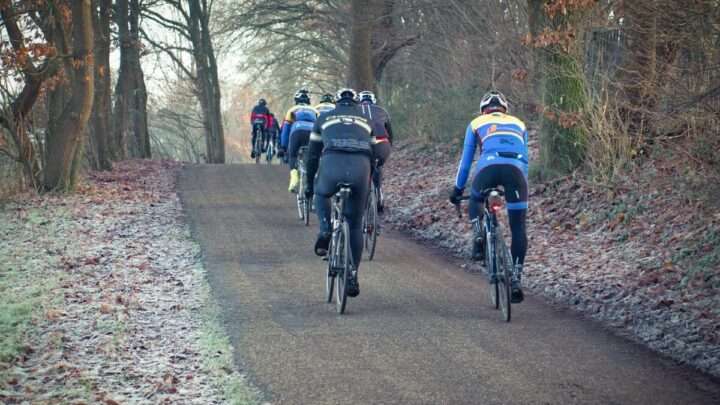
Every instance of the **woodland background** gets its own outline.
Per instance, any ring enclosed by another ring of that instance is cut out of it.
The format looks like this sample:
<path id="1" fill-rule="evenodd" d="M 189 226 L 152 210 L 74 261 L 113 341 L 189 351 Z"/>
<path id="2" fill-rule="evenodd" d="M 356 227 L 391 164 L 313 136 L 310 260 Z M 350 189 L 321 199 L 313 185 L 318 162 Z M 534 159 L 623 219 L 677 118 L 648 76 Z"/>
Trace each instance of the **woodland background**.
<path id="1" fill-rule="evenodd" d="M 86 169 L 109 170 L 114 162 L 130 158 L 155 158 L 214 163 L 236 161 L 247 140 L 247 116 L 257 97 L 266 97 L 276 115 L 283 115 L 296 88 L 307 85 L 316 95 L 345 85 L 375 90 L 392 115 L 400 137 L 414 143 L 458 145 L 483 93 L 493 87 L 508 94 L 513 112 L 537 129 L 541 148 L 533 160 L 532 179 L 541 182 L 579 172 L 604 188 L 628 179 L 637 163 L 652 158 L 672 167 L 672 175 L 698 199 L 717 202 L 720 176 L 720 5 L 717 0 L 490 0 L 486 1 L 438 0 L 313 0 L 309 1 L 243 0 L 2 0 L 0 34 L 0 196 L 26 189 L 71 191 Z"/>

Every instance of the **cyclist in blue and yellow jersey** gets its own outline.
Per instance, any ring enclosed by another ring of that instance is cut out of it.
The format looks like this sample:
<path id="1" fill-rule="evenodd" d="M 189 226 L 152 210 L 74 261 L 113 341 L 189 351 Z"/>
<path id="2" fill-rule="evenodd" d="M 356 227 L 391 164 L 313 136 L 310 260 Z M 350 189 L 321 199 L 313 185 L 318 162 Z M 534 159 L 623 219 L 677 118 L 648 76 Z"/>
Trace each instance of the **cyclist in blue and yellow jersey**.
<path id="1" fill-rule="evenodd" d="M 511 252 L 515 268 L 514 275 L 511 285 L 511 302 L 518 303 L 523 301 L 523 293 L 521 285 L 521 276 L 527 248 L 526 223 L 526 215 L 528 204 L 528 135 L 524 122 L 508 113 L 508 104 L 501 92 L 491 91 L 484 96 L 480 104 L 481 115 L 471 121 L 466 130 L 463 153 L 460 161 L 454 188 L 450 196 L 450 202 L 458 205 L 466 185 L 476 149 L 480 148 L 481 153 L 478 161 L 470 195 L 469 216 L 473 225 L 473 229 L 477 230 L 482 222 L 482 190 L 502 185 L 504 189 L 512 238 Z M 473 259 L 480 260 L 484 257 L 484 240 L 473 244 Z"/>
<path id="2" fill-rule="evenodd" d="M 328 93 L 321 96 L 320 103 L 313 107 L 318 111 L 318 115 L 319 114 L 335 109 L 335 103 L 334 96 Z"/>
<path id="3" fill-rule="evenodd" d="M 287 113 L 281 131 L 281 143 L 283 148 L 287 154 L 287 161 L 290 168 L 290 180 L 288 190 L 293 193 L 297 193 L 297 187 L 299 183 L 299 174 L 297 168 L 297 158 L 299 149 L 303 146 L 307 145 L 314 124 L 317 118 L 318 113 L 310 104 L 310 98 L 306 89 L 301 89 L 295 95 L 294 99 L 296 103 Z"/>
<path id="4" fill-rule="evenodd" d="M 373 130 L 377 140 L 376 150 L 377 168 L 373 174 L 373 180 L 381 191 L 378 197 L 378 212 L 383 214 L 384 208 L 384 200 L 381 187 L 382 177 L 382 167 L 387 161 L 391 153 L 391 147 L 393 139 L 393 133 L 388 112 L 377 104 L 376 98 L 373 92 L 365 90 L 359 93 L 358 97 L 363 112 L 373 125 Z"/>

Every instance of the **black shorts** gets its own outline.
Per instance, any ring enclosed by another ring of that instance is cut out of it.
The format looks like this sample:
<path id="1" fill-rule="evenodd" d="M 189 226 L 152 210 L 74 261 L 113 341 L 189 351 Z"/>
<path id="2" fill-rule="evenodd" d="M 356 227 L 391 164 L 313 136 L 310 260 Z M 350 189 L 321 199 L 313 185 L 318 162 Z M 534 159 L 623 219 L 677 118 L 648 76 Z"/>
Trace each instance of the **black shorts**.
<path id="1" fill-rule="evenodd" d="M 528 195 L 528 188 L 527 181 L 521 169 L 511 164 L 494 164 L 482 168 L 475 176 L 472 182 L 472 186 L 471 197 L 477 201 L 482 201 L 482 191 L 493 187 L 503 186 L 508 210 L 518 210 L 527 209 Z"/>

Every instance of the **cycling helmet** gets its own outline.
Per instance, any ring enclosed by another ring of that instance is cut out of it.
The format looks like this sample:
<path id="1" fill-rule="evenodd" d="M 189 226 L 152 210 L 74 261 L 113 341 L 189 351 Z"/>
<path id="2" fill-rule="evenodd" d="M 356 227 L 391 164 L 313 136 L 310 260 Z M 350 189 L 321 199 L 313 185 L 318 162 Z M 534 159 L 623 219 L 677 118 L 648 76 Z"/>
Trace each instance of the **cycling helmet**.
<path id="1" fill-rule="evenodd" d="M 365 90 L 367 91 L 361 91 L 358 96 L 360 102 L 363 102 L 367 101 L 373 104 L 376 104 L 376 98 L 373 92 L 369 91 Z"/>
<path id="2" fill-rule="evenodd" d="M 296 92 L 294 97 L 294 101 L 298 104 L 310 104 L 310 97 L 309 97 L 307 89 L 303 88 L 302 88 Z"/>
<path id="3" fill-rule="evenodd" d="M 335 101 L 335 100 L 332 94 L 327 93 L 323 95 L 322 95 L 320 100 L 322 104 L 323 103 L 334 103 Z"/>
<path id="4" fill-rule="evenodd" d="M 486 109 L 494 111 L 497 111 L 501 108 L 505 110 L 504 112 L 508 112 L 508 103 L 504 95 L 497 91 L 490 91 L 484 95 L 480 104 L 480 111 L 484 114 Z"/>
<path id="5" fill-rule="evenodd" d="M 351 100 L 355 101 L 357 96 L 357 95 L 356 91 L 350 88 L 342 88 L 337 91 L 336 101 L 347 100 Z"/>
<path id="6" fill-rule="evenodd" d="M 267 103 L 265 99 L 264 98 L 260 98 L 258 101 L 258 105 L 263 106 L 265 106 Z"/>

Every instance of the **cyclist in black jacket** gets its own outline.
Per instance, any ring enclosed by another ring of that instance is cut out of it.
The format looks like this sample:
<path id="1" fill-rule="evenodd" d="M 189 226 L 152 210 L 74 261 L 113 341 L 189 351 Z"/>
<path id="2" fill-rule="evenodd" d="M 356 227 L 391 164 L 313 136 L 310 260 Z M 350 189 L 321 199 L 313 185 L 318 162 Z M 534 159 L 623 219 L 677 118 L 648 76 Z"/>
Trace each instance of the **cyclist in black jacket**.
<path id="1" fill-rule="evenodd" d="M 310 137 L 308 152 L 306 158 L 307 177 L 305 195 L 310 198 L 314 191 L 320 231 L 315 246 L 315 253 L 320 256 L 326 255 L 331 235 L 331 226 L 330 221 L 331 213 L 330 198 L 339 190 L 338 183 L 348 183 L 351 187 L 351 195 L 345 213 L 350 229 L 350 246 L 355 267 L 348 281 L 347 293 L 352 297 L 359 295 L 359 284 L 357 278 L 357 272 L 363 251 L 362 219 L 368 195 L 371 171 L 371 161 L 374 155 L 373 150 L 376 142 L 371 125 L 356 101 L 356 94 L 354 90 L 345 88 L 338 91 L 335 109 L 322 113 L 316 121 Z M 320 169 L 316 180 L 315 175 L 320 165 Z"/>

